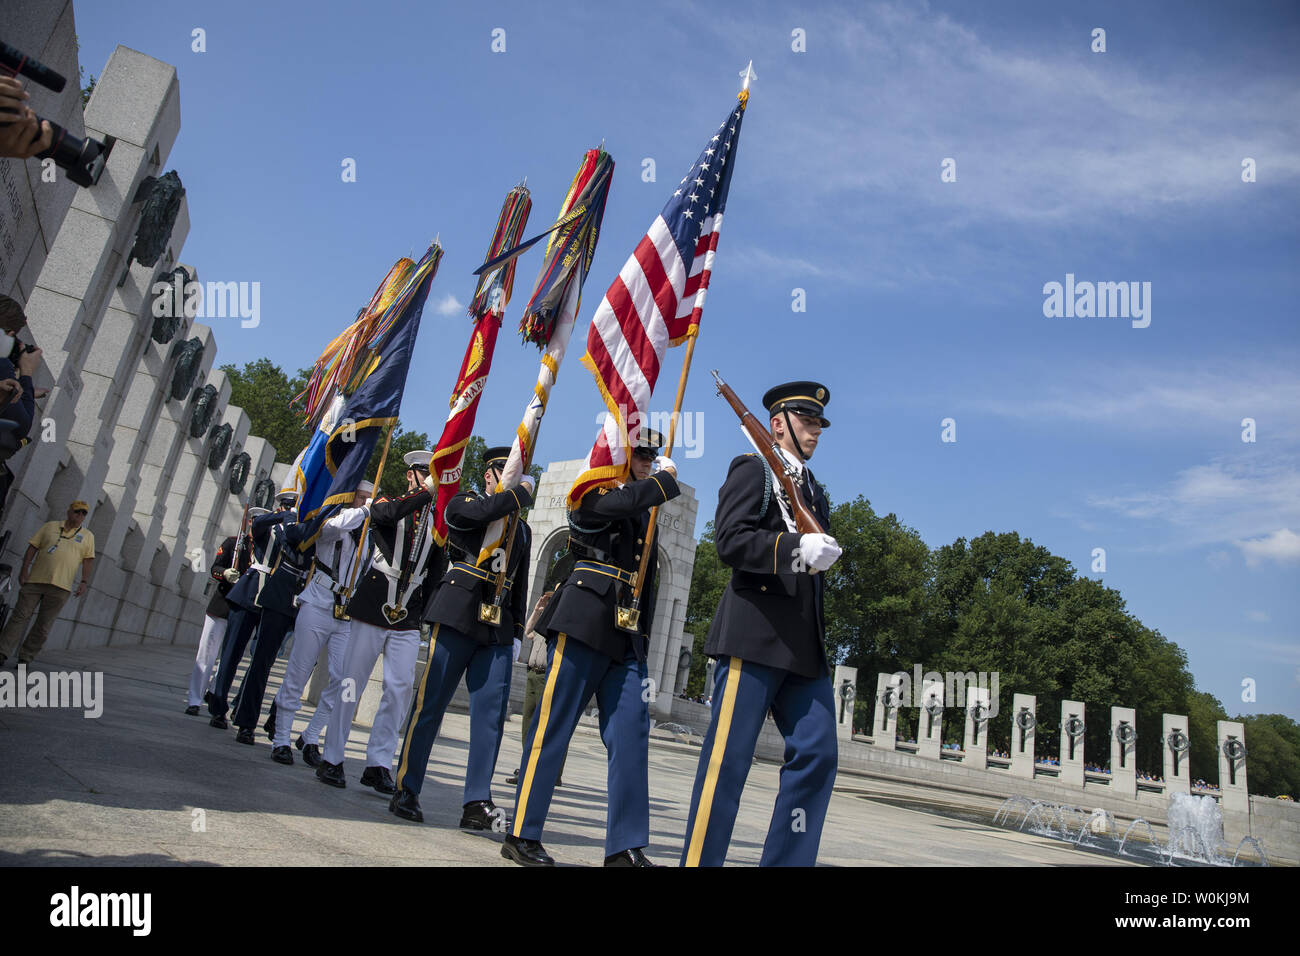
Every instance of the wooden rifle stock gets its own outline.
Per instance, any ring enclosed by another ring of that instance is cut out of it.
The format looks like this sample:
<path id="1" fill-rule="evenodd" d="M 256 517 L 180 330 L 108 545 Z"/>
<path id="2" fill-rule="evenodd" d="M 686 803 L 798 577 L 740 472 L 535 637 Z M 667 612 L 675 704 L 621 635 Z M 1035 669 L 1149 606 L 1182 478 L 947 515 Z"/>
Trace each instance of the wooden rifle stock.
<path id="1" fill-rule="evenodd" d="M 248 517 L 249 507 L 251 503 L 251 494 L 248 500 L 244 506 L 240 529 L 235 544 L 231 567 L 235 568 L 241 574 L 247 568 L 239 568 L 241 554 L 245 547 L 248 530 Z"/>
<path id="2" fill-rule="evenodd" d="M 747 408 L 732 389 L 721 380 L 717 370 L 711 370 L 719 392 L 740 418 L 742 426 L 780 485 L 790 505 L 797 530 L 800 534 L 815 533 L 825 533 L 818 520 L 806 503 L 800 488 L 795 482 L 795 472 L 783 459 L 777 443 L 769 431 Z"/>

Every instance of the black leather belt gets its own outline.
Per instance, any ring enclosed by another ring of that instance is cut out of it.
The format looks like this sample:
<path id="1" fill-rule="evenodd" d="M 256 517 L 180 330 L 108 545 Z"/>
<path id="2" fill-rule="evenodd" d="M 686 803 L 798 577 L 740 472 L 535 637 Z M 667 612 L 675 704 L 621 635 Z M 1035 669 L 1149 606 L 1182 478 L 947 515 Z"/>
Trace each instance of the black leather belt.
<path id="1" fill-rule="evenodd" d="M 573 572 L 592 572 L 612 577 L 624 584 L 632 586 L 634 582 L 634 573 L 613 565 L 590 560 L 580 560 L 573 565 Z"/>

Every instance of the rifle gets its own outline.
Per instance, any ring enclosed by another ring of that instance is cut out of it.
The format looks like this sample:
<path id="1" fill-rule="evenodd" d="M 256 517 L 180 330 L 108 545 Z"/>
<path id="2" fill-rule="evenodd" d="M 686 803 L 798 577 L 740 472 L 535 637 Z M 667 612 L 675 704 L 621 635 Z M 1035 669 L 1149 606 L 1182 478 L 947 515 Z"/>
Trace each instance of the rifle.
<path id="1" fill-rule="evenodd" d="M 717 385 L 717 390 L 724 398 L 740 418 L 743 429 L 776 478 L 790 506 L 797 530 L 800 534 L 825 533 L 819 522 L 805 502 L 797 481 L 799 476 L 797 470 L 785 460 L 779 450 L 779 446 L 768 430 L 746 407 L 731 388 L 722 381 L 716 369 L 711 371 Z"/>
<path id="2" fill-rule="evenodd" d="M 237 572 L 242 573 L 246 568 L 240 568 L 240 556 L 247 543 L 248 523 L 248 515 L 251 498 L 251 494 L 244 507 L 240 529 L 236 539 L 231 565 Z"/>

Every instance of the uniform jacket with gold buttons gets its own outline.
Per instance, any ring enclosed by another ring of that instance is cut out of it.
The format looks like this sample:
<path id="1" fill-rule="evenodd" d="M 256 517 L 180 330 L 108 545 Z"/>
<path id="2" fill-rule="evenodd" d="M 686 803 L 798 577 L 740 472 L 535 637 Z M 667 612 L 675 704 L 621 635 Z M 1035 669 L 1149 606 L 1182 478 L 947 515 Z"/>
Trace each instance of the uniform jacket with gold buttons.
<path id="1" fill-rule="evenodd" d="M 802 535 L 787 530 L 770 473 L 764 461 L 756 455 L 743 455 L 734 459 L 719 494 L 714 526 L 716 550 L 720 560 L 734 570 L 714 616 L 704 650 L 709 657 L 733 656 L 811 678 L 827 673 L 823 604 L 824 573 L 811 574 L 796 553 Z M 803 497 L 823 528 L 829 528 L 829 505 L 824 491 L 805 466 L 802 473 Z"/>
<path id="2" fill-rule="evenodd" d="M 674 478 L 665 472 L 656 472 L 644 480 L 633 480 L 616 489 L 597 488 L 587 493 L 570 517 L 570 551 L 579 563 L 555 592 L 536 628 L 547 635 L 562 633 L 620 662 L 625 658 L 630 645 L 638 660 L 644 660 L 653 626 L 657 583 L 657 543 L 652 547 L 647 568 L 649 580 L 642 593 L 638 635 L 616 628 L 616 606 L 629 606 L 631 588 L 610 574 L 582 568 L 581 562 L 594 561 L 630 572 L 637 571 L 651 508 L 674 498 L 681 492 Z"/>

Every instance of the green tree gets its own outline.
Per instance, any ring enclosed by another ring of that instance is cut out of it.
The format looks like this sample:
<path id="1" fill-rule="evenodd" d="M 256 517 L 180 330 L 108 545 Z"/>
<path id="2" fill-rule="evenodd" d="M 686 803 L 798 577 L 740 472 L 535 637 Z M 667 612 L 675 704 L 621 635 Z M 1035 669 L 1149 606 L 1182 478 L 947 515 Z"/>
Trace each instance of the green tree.
<path id="1" fill-rule="evenodd" d="M 400 420 L 396 423 L 379 485 L 378 492 L 389 497 L 398 497 L 407 494 L 406 465 L 403 457 L 410 452 L 429 448 L 428 433 L 407 431 L 402 428 Z M 367 464 L 366 478 L 374 482 L 384 445 L 382 433 Z"/>
<path id="2" fill-rule="evenodd" d="M 292 379 L 266 357 L 245 364 L 241 370 L 232 364 L 220 366 L 231 385 L 230 405 L 242 408 L 250 419 L 250 434 L 262 437 L 275 448 L 277 462 L 290 464 L 308 443 L 313 431 L 303 420 L 300 410 L 290 407 L 291 400 L 307 386 L 308 370 L 300 370 Z"/>
<path id="3" fill-rule="evenodd" d="M 1232 718 L 1243 723 L 1247 754 L 1247 783 L 1251 793 L 1275 797 L 1285 795 L 1295 798 L 1300 797 L 1300 724 L 1283 714 L 1260 714 Z"/>
<path id="4" fill-rule="evenodd" d="M 1203 779 L 1211 783 L 1216 783 L 1218 776 L 1217 733 L 1217 721 L 1229 719 L 1219 699 L 1206 692 L 1194 691 L 1188 697 L 1187 708 L 1183 713 L 1187 714 L 1188 722 L 1187 732 L 1190 738 L 1191 747 L 1189 755 L 1189 775 L 1192 780 Z"/>
<path id="5" fill-rule="evenodd" d="M 859 696 L 871 697 L 875 692 L 876 673 L 910 667 L 918 652 L 931 553 L 916 531 L 902 524 L 894 514 L 877 515 L 866 498 L 860 496 L 832 508 L 829 531 L 845 552 L 825 574 L 825 615 L 827 648 L 832 661 L 859 668 Z"/>

